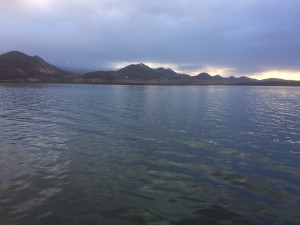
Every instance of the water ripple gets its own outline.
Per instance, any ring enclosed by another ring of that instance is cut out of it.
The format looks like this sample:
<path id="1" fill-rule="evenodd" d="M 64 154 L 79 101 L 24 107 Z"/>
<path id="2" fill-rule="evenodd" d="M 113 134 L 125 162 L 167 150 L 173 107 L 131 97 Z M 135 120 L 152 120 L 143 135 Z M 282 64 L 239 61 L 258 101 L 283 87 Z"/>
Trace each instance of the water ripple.
<path id="1" fill-rule="evenodd" d="M 189 224 L 288 224 L 295 225 L 300 223 L 300 182 L 299 178 L 300 136 L 300 93 L 298 88 L 274 87 L 200 87 L 196 86 L 170 87 L 147 86 L 55 85 L 0 85 L 0 144 L 0 220 L 4 225 L 39 224 L 103 224 L 107 225 L 120 224 L 182 225 Z"/>

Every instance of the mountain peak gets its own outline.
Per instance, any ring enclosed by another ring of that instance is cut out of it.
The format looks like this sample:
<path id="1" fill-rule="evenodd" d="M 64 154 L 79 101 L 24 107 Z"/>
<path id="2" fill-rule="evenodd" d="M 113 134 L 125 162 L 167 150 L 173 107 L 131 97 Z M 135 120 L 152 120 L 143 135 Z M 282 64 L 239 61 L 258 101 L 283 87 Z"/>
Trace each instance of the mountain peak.
<path id="1" fill-rule="evenodd" d="M 24 82 L 56 82 L 63 81 L 67 77 L 73 76 L 73 74 L 62 70 L 44 61 L 41 57 L 37 56 L 30 56 L 18 51 L 11 51 L 0 55 L 0 80 Z"/>
<path id="2" fill-rule="evenodd" d="M 9 51 L 11 52 L 7 52 L 1 55 L 3 57 L 9 57 L 7 58 L 14 57 L 31 57 L 21 52 L 17 51 Z"/>
<path id="3" fill-rule="evenodd" d="M 156 69 L 159 70 L 164 71 L 175 72 L 173 70 L 169 68 L 160 67 Z"/>
<path id="4" fill-rule="evenodd" d="M 199 79 L 206 80 L 208 80 L 212 78 L 213 77 L 209 74 L 204 72 L 202 73 L 201 73 L 196 76 L 195 77 Z"/>
<path id="5" fill-rule="evenodd" d="M 169 68 L 165 69 L 167 68 L 160 67 L 155 70 L 163 74 L 172 75 L 177 75 L 177 73 L 171 69 Z"/>
<path id="6" fill-rule="evenodd" d="M 143 63 L 137 63 L 139 64 L 135 64 L 135 65 L 145 69 L 151 69 L 151 68 Z"/>
<path id="7" fill-rule="evenodd" d="M 22 60 L 21 61 L 23 62 L 30 63 L 34 61 L 37 62 L 45 63 L 45 62 L 41 57 L 37 55 L 33 56 L 30 56 L 24 53 L 17 51 L 11 51 L 6 53 L 5 53 L 1 55 L 1 57 L 6 59 L 14 61 L 14 62 Z"/>

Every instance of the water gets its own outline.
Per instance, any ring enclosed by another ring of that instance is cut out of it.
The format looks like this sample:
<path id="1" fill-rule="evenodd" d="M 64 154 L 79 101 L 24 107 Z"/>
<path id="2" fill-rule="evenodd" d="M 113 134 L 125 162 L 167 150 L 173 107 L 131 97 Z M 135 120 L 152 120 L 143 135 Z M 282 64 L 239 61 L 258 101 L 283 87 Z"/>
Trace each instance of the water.
<path id="1" fill-rule="evenodd" d="M 7 225 L 130 225 L 184 225 L 245 224 L 249 225 L 266 224 L 300 224 L 300 89 L 285 87 L 193 86 L 138 86 L 98 85 L 9 85 L 1 84 L 0 92 L 0 225 Z"/>

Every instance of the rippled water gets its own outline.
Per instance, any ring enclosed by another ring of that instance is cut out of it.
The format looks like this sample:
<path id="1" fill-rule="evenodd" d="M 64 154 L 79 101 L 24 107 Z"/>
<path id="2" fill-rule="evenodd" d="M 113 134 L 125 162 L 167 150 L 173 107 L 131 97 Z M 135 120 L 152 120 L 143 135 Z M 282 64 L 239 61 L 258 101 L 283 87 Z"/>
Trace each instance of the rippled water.
<path id="1" fill-rule="evenodd" d="M 109 225 L 134 224 L 162 225 L 267 224 L 300 224 L 300 88 L 276 87 L 196 86 L 165 86 L 69 85 L 7 85 L 1 84 L 0 92 L 0 225 L 90 225 L 99 224 Z"/>

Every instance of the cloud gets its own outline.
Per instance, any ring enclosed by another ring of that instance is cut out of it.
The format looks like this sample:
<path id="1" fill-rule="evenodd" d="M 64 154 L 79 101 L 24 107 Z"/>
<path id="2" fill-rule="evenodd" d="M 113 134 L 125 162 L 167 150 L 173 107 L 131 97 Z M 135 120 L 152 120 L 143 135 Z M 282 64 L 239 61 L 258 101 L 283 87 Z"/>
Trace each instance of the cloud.
<path id="1" fill-rule="evenodd" d="M 213 74 L 222 73 L 237 75 L 250 75 L 270 71 L 300 71 L 298 60 L 300 56 L 300 32 L 299 28 L 300 14 L 300 1 L 294 0 L 281 1 L 273 0 L 214 0 L 208 1 L 202 0 L 196 1 L 188 0 L 184 1 L 174 0 L 154 1 L 138 0 L 91 0 L 87 1 L 79 0 L 31 0 L 27 1 L 17 0 L 6 1 L 0 0 L 0 20 L 1 32 L 0 41 L 6 45 L 0 48 L 1 52 L 15 49 L 34 54 L 38 54 L 53 63 L 67 67 L 77 67 L 96 69 L 108 69 L 123 62 L 148 62 L 175 66 L 177 70 L 195 73 L 205 68 Z"/>

